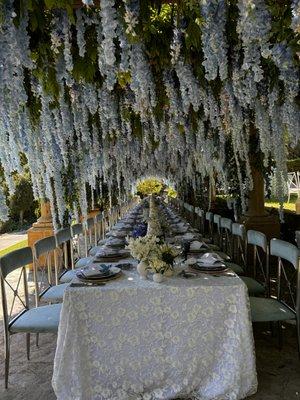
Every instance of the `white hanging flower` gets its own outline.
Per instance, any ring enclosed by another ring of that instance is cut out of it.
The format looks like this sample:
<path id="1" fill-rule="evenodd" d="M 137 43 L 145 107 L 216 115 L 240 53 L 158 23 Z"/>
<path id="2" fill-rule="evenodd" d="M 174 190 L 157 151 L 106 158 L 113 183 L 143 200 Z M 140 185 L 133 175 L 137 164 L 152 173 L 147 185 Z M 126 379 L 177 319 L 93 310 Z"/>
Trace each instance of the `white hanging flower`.
<path id="1" fill-rule="evenodd" d="M 64 55 L 66 66 L 67 71 L 70 72 L 73 70 L 73 60 L 71 50 L 71 41 L 70 26 L 68 17 L 66 11 L 63 16 L 63 28 L 62 28 L 64 47 Z"/>
<path id="2" fill-rule="evenodd" d="M 206 72 L 206 77 L 209 81 L 215 79 L 219 73 L 221 80 L 225 80 L 227 77 L 227 51 L 228 47 L 226 39 L 226 25 L 227 21 L 226 17 L 227 11 L 227 5 L 225 0 L 212 0 L 202 2 L 202 12 L 204 19 L 204 24 L 202 28 L 202 38 L 204 58 L 203 64 Z"/>
<path id="3" fill-rule="evenodd" d="M 292 26 L 293 30 L 297 33 L 300 33 L 300 0 L 293 0 L 292 3 Z"/>
<path id="4" fill-rule="evenodd" d="M 4 195 L 2 186 L 0 186 L 0 221 L 4 222 L 8 220 L 9 218 L 9 214 L 8 216 L 9 210 L 7 206 L 6 203 L 5 195 Z"/>
<path id="5" fill-rule="evenodd" d="M 92 0 L 82 0 L 83 4 L 87 6 L 93 6 L 94 5 L 94 1 Z"/>
<path id="6" fill-rule="evenodd" d="M 260 60 L 263 52 L 265 56 L 268 51 L 269 44 L 268 44 L 271 28 L 271 17 L 264 0 L 238 0 L 239 16 L 237 30 L 242 42 L 242 46 L 244 54 L 243 60 L 242 69 L 251 73 L 252 79 L 256 82 L 260 82 L 263 78 L 263 72 Z"/>
<path id="7" fill-rule="evenodd" d="M 130 86 L 135 95 L 135 103 L 134 105 L 136 112 L 140 113 L 142 119 L 146 120 L 149 113 L 155 107 L 156 103 L 156 99 L 155 86 L 153 80 L 152 74 L 150 69 L 149 64 L 146 58 L 142 44 L 136 44 L 132 46 L 130 63 L 131 69 L 132 80 Z"/>
<path id="8" fill-rule="evenodd" d="M 86 44 L 84 35 L 85 33 L 85 26 L 83 18 L 83 13 L 82 9 L 78 9 L 77 11 L 76 9 L 76 29 L 77 43 L 80 57 L 84 57 L 86 50 Z"/>
<path id="9" fill-rule="evenodd" d="M 126 34 L 136 38 L 137 35 L 135 29 L 138 24 L 139 20 L 138 21 L 139 11 L 139 1 L 137 0 L 124 0 L 125 10 L 124 20 L 125 20 L 127 26 L 126 29 Z"/>

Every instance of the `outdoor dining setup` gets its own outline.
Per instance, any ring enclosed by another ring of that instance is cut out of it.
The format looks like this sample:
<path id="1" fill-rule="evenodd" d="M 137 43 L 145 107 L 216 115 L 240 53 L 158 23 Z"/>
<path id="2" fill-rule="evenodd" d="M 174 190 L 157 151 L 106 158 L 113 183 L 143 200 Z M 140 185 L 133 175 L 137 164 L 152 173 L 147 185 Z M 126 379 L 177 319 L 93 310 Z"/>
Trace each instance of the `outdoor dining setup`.
<path id="1" fill-rule="evenodd" d="M 300 391 L 300 180 L 300 0 L 0 0 L 0 400 L 298 400 Z"/>
<path id="2" fill-rule="evenodd" d="M 6 352 L 5 359 L 5 385 L 9 386 L 10 337 L 22 333 L 26 335 L 28 359 L 30 354 L 30 334 L 35 334 L 37 341 L 46 332 L 57 333 L 57 344 L 54 362 L 52 384 L 57 399 L 174 399 L 178 398 L 225 399 L 243 399 L 257 391 L 257 380 L 252 323 L 263 322 L 274 324 L 281 330 L 281 321 L 296 321 L 295 328 L 299 332 L 299 297 L 292 298 L 294 293 L 289 285 L 292 304 L 280 290 L 281 281 L 277 282 L 278 292 L 271 294 L 269 257 L 278 259 L 278 269 L 286 280 L 289 275 L 285 272 L 288 267 L 297 272 L 300 252 L 296 246 L 278 239 L 267 240 L 264 234 L 254 230 L 246 232 L 242 225 L 209 213 L 204 216 L 201 209 L 194 209 L 175 200 L 167 206 L 161 198 L 151 196 L 138 203 L 134 203 L 119 211 L 115 220 L 107 221 L 97 216 L 86 224 L 75 224 L 37 242 L 32 250 L 28 248 L 20 249 L 0 258 L 1 295 L 4 316 Z M 24 283 L 24 308 L 11 320 L 6 300 L 8 288 L 5 284 L 7 276 L 18 268 L 21 276 L 14 296 L 21 296 L 20 287 Z M 33 264 L 34 293 L 28 296 L 26 264 Z M 193 216 L 193 225 L 184 219 L 189 216 Z M 44 268 L 37 262 L 44 256 Z M 249 253 L 254 259 L 248 260 Z M 203 226 L 206 232 L 200 232 Z"/>

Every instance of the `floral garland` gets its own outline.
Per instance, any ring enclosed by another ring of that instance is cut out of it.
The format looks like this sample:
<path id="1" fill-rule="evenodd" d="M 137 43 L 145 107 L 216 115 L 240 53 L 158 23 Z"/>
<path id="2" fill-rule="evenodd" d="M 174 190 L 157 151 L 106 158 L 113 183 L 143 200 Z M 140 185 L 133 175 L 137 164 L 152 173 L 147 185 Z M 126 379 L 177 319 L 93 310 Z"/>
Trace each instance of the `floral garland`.
<path id="1" fill-rule="evenodd" d="M 84 1 L 86 8 L 77 10 L 71 18 L 68 9 L 51 9 L 46 11 L 44 31 L 32 31 L 32 12 L 25 7 L 19 15 L 14 11 L 12 0 L 3 2 L 3 12 L 0 28 L 0 160 L 8 190 L 12 194 L 14 190 L 13 173 L 22 171 L 20 152 L 26 155 L 31 175 L 35 198 L 49 198 L 54 221 L 57 227 L 63 224 L 68 207 L 79 206 L 82 215 L 87 215 L 90 197 L 94 201 L 96 192 L 103 193 L 103 187 L 108 188 L 110 199 L 114 194 L 124 199 L 131 191 L 132 185 L 142 175 L 158 175 L 175 182 L 178 188 L 197 190 L 207 176 L 211 182 L 216 178 L 227 192 L 232 185 L 232 178 L 237 178 L 243 209 L 247 208 L 247 195 L 253 186 L 249 157 L 251 132 L 256 128 L 265 168 L 271 159 L 275 162 L 277 196 L 283 201 L 287 171 L 283 132 L 287 132 L 292 146 L 300 140 L 299 73 L 295 48 L 299 32 L 299 0 L 291 3 L 291 24 L 286 28 L 294 40 L 286 40 L 274 33 L 272 9 L 265 0 L 238 0 L 236 7 L 226 1 L 209 0 L 183 18 L 178 14 L 170 18 L 172 7 L 164 6 L 161 14 L 169 10 L 170 14 L 163 18 L 149 9 L 152 27 L 163 46 L 154 47 L 151 29 L 143 36 L 143 32 L 149 28 L 143 22 L 146 7 L 135 0 L 102 0 L 99 7 L 93 7 L 94 1 Z M 200 31 L 200 48 L 191 36 L 191 26 Z M 163 59 L 160 47 L 167 48 L 167 56 Z M 225 149 L 229 146 L 232 151 L 231 160 Z M 229 27 L 226 19 L 230 17 L 233 24 Z M 169 38 L 163 41 L 165 32 L 169 32 Z M 234 172 L 227 167 L 230 163 L 234 165 Z"/>
<path id="2" fill-rule="evenodd" d="M 225 35 L 227 6 L 225 0 L 215 0 L 208 2 L 203 2 L 202 7 L 202 13 L 205 21 L 203 26 L 202 35 L 204 58 L 203 64 L 205 68 L 207 80 L 215 80 L 219 73 L 221 80 L 225 80 L 228 74 L 227 59 L 227 50 L 228 48 Z"/>

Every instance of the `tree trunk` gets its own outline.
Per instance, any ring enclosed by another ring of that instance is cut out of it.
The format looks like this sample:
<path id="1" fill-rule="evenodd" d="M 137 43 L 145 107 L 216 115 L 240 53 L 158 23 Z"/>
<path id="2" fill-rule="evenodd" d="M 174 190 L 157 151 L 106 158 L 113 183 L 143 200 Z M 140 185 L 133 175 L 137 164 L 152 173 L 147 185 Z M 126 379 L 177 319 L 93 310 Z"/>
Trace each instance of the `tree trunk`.
<path id="1" fill-rule="evenodd" d="M 250 132 L 250 155 L 249 153 L 253 184 L 253 188 L 249 193 L 248 208 L 246 213 L 242 216 L 240 221 L 245 225 L 247 230 L 250 229 L 257 230 L 266 234 L 267 238 L 270 239 L 274 237 L 279 237 L 280 233 L 280 227 L 278 215 L 271 215 L 267 213 L 265 208 L 264 183 L 264 178 L 262 169 L 260 168 L 261 162 L 261 154 L 257 152 L 257 136 L 255 127 L 252 124 Z"/>
<path id="2" fill-rule="evenodd" d="M 19 215 L 19 219 L 20 225 L 23 225 L 24 219 L 24 210 L 21 210 Z"/>
<path id="3" fill-rule="evenodd" d="M 248 204 L 248 208 L 245 215 L 250 217 L 253 216 L 259 217 L 260 216 L 266 216 L 267 214 L 264 203 L 265 203 L 265 198 L 264 179 L 262 171 L 258 169 L 252 154 L 251 156 L 250 154 L 251 170 L 253 182 L 253 188 L 249 194 Z"/>

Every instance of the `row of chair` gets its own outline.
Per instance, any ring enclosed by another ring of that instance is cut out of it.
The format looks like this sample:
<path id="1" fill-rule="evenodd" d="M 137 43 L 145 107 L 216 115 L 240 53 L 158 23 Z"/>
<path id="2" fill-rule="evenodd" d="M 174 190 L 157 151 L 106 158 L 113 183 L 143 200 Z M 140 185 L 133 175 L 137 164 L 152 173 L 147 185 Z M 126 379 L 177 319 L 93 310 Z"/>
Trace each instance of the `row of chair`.
<path id="1" fill-rule="evenodd" d="M 280 343 L 282 339 L 281 322 L 292 320 L 296 321 L 299 356 L 300 354 L 300 273 L 299 260 L 300 252 L 297 246 L 285 241 L 277 239 L 271 239 L 269 243 L 265 234 L 254 230 L 246 230 L 245 226 L 211 212 L 206 212 L 198 207 L 194 207 L 186 203 L 180 202 L 177 207 L 187 219 L 196 225 L 204 236 L 207 235 L 210 241 L 217 245 L 219 249 L 230 256 L 231 262 L 225 263 L 237 273 L 247 286 L 250 298 L 252 322 L 278 322 Z M 270 273 L 270 256 L 277 259 L 277 266 L 274 274 Z"/>
<path id="2" fill-rule="evenodd" d="M 8 382 L 10 351 L 10 341 L 12 335 L 21 332 L 26 333 L 27 358 L 30 358 L 30 334 L 37 334 L 37 339 L 39 333 L 56 333 L 58 329 L 63 293 L 75 275 L 75 268 L 84 266 L 89 261 L 89 251 L 93 246 L 97 246 L 105 236 L 107 231 L 133 206 L 134 202 L 117 207 L 108 213 L 99 213 L 93 217 L 87 219 L 85 223 L 78 223 L 58 231 L 54 235 L 41 239 L 34 244 L 33 248 L 27 247 L 14 251 L 0 258 L 0 281 L 4 328 L 5 358 L 5 388 L 9 387 Z M 28 277 L 26 269 L 27 265 L 32 265 L 34 287 L 35 307 L 31 309 L 29 292 Z M 22 310 L 15 315 L 16 300 L 22 305 Z M 14 276 L 15 285 L 8 277 L 13 271 L 18 279 Z M 42 301 L 48 303 L 47 305 L 41 305 Z M 10 296 L 11 306 L 7 303 Z M 61 302 L 55 305 L 49 303 Z"/>

